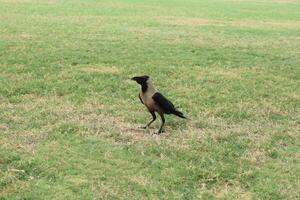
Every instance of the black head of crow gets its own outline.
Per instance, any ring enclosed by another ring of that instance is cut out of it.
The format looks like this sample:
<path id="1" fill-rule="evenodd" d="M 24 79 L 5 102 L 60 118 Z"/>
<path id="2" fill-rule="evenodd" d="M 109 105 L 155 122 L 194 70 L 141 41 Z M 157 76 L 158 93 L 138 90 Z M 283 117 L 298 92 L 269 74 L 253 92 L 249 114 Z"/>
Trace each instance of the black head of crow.
<path id="1" fill-rule="evenodd" d="M 156 119 L 155 111 L 156 112 L 160 115 L 160 116 L 162 120 L 162 123 L 158 133 L 161 133 L 165 122 L 164 114 L 173 114 L 179 117 L 184 118 L 183 113 L 177 110 L 171 101 L 170 101 L 160 93 L 157 91 L 149 76 L 146 75 L 142 76 L 136 76 L 130 79 L 136 81 L 137 83 L 141 85 L 141 90 L 139 94 L 139 98 L 142 104 L 146 106 L 148 110 L 151 114 L 153 118 L 144 128 L 146 128 L 150 126 Z"/>

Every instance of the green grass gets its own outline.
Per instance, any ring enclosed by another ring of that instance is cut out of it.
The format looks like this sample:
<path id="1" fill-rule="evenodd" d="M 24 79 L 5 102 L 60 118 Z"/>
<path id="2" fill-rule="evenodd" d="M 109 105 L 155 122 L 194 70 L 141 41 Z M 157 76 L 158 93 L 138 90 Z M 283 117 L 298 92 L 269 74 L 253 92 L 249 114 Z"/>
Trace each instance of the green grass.
<path id="1" fill-rule="evenodd" d="M 210 199 L 299 199 L 300 189 L 300 36 L 300 2 L 296 0 L 262 0 L 256 1 L 204 0 L 138 0 L 65 0 L 0 0 L 0 199 Z M 152 134 L 159 126 L 159 119 L 148 132 L 141 129 L 151 118 L 137 98 L 138 86 L 129 80 L 133 75 L 150 75 L 160 91 L 173 101 L 190 119 L 185 121 L 168 115 L 166 132 L 158 136 Z"/>

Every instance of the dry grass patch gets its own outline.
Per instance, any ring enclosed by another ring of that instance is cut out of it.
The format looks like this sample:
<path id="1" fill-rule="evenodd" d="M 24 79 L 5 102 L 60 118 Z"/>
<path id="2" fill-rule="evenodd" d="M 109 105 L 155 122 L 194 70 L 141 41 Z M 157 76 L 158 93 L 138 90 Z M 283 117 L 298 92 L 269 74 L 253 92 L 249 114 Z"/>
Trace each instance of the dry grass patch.
<path id="1" fill-rule="evenodd" d="M 89 180 L 86 178 L 81 177 L 83 176 L 73 175 L 68 175 L 64 177 L 65 179 L 73 185 L 78 186 L 76 187 L 83 185 L 88 184 Z"/>
<path id="2" fill-rule="evenodd" d="M 0 107 L 5 118 L 10 124 L 14 124 L 13 128 L 11 128 L 5 122 L 0 126 L 4 128 L 2 133 L 10 140 L 5 144 L 9 144 L 10 147 L 19 151 L 23 151 L 33 153 L 37 144 L 42 140 L 46 139 L 48 133 L 53 127 L 53 120 L 58 121 L 64 119 L 72 113 L 74 108 L 71 103 L 63 100 L 63 99 L 56 96 L 48 97 L 40 97 L 32 95 L 23 95 L 23 102 L 17 104 L 9 103 L 1 104 Z M 32 122 L 36 122 L 41 120 L 40 114 L 46 113 L 45 119 L 43 120 L 47 121 L 40 127 L 32 128 L 28 129 L 27 126 L 32 126 Z M 28 116 L 31 112 L 35 115 Z"/>
<path id="3" fill-rule="evenodd" d="M 232 2 L 237 2 L 241 3 L 239 2 L 243 3 L 246 2 L 261 3 L 272 3 L 270 4 L 277 3 L 287 4 L 292 3 L 300 3 L 296 0 L 261 0 L 257 1 L 251 0 L 227 0 L 225 1 Z"/>
<path id="4" fill-rule="evenodd" d="M 244 155 L 243 158 L 253 163 L 264 163 L 266 159 L 266 155 L 264 151 L 265 150 L 259 149 L 248 149 Z"/>
<path id="5" fill-rule="evenodd" d="M 110 139 L 111 135 L 118 134 L 122 137 L 125 136 L 131 138 L 129 142 L 134 143 L 135 141 L 144 139 L 148 137 L 154 133 L 154 129 L 147 130 L 141 129 L 142 124 L 136 124 L 127 122 L 120 118 L 109 116 L 110 115 L 97 114 L 97 110 L 102 110 L 104 105 L 98 102 L 92 100 L 82 105 L 76 105 L 62 97 L 57 96 L 45 97 L 35 97 L 30 95 L 26 95 L 23 99 L 27 99 L 26 102 L 19 105 L 18 108 L 21 108 L 27 112 L 34 112 L 38 111 L 47 113 L 52 116 L 55 116 L 55 121 L 57 121 L 56 125 L 50 124 L 43 127 L 42 130 L 37 130 L 38 133 L 42 131 L 46 133 L 55 127 L 65 123 L 76 124 L 83 127 L 87 128 L 87 132 L 81 134 L 83 135 L 90 136 L 95 136 L 99 135 L 102 137 L 106 137 Z M 22 117 L 19 117 L 19 120 L 22 120 Z"/>
<path id="6" fill-rule="evenodd" d="M 15 42 L 17 40 L 26 41 L 33 40 L 35 37 L 35 35 L 26 33 L 16 33 L 14 34 L 6 34 L 3 36 L 2 36 L 6 41 L 11 42 Z"/>
<path id="7" fill-rule="evenodd" d="M 1 187 L 0 190 L 0 196 L 8 195 L 18 193 L 20 191 L 22 191 L 29 187 L 30 182 L 29 182 L 25 180 L 24 181 L 16 183 L 11 187 Z M 14 181 L 18 178 L 15 177 L 15 173 L 11 173 L 11 172 L 7 174 L 3 174 L 0 170 L 0 177 L 4 179 L 9 179 L 13 181 Z"/>
<path id="8" fill-rule="evenodd" d="M 229 69 L 223 68 L 216 68 L 212 70 L 209 71 L 212 73 L 212 74 L 221 76 L 225 78 L 232 79 L 240 79 L 241 77 L 242 72 L 243 74 L 243 70 L 239 69 L 234 69 L 234 68 Z"/>
<path id="9" fill-rule="evenodd" d="M 252 199 L 252 194 L 251 196 L 250 192 L 247 192 L 243 189 L 238 186 L 234 185 L 233 185 L 226 184 L 221 187 L 216 188 L 212 189 L 212 191 L 217 199 L 223 199 L 227 197 L 233 196 L 236 198 L 234 199 L 244 200 L 248 200 Z"/>
<path id="10" fill-rule="evenodd" d="M 150 179 L 142 175 L 134 175 L 132 176 L 128 176 L 127 178 L 129 181 L 144 187 L 154 184 L 152 183 L 151 183 Z"/>
<path id="11" fill-rule="evenodd" d="M 263 73 L 262 69 L 259 69 L 255 67 L 251 68 L 229 68 L 213 67 L 209 67 L 211 68 L 206 69 L 208 68 L 199 69 L 198 73 L 199 75 L 194 77 L 198 80 L 202 80 L 204 76 L 205 77 L 209 76 L 210 77 L 220 76 L 225 78 L 228 79 L 233 79 L 240 80 L 242 79 L 244 74 L 246 74 L 246 75 L 250 73 L 255 74 L 261 74 Z"/>
<path id="12" fill-rule="evenodd" d="M 0 0 L 0 2 L 5 3 L 31 3 L 34 1 L 32 0 Z"/>
<path id="13" fill-rule="evenodd" d="M 145 40 L 143 39 L 153 37 L 157 37 L 161 36 L 162 32 L 161 30 L 153 28 L 147 27 L 133 27 L 128 30 L 133 34 L 134 34 L 135 38 L 136 39 L 141 40 Z"/>
<path id="14" fill-rule="evenodd" d="M 183 18 L 172 16 L 160 16 L 162 17 L 157 17 L 154 19 L 160 22 L 173 25 L 188 26 L 230 26 L 250 28 L 277 28 L 275 29 L 282 28 L 299 29 L 300 27 L 300 22 L 298 21 L 272 21 L 260 20 L 262 21 L 254 20 L 236 20 L 232 21 L 226 20 L 206 19 L 202 18 L 188 18 L 190 17 Z"/>
<path id="15" fill-rule="evenodd" d="M 124 191 L 120 189 L 115 186 L 104 181 L 98 181 L 94 183 L 93 182 L 92 187 L 93 199 L 113 199 L 115 198 L 126 199 L 126 196 L 129 196 L 130 191 L 127 191 L 125 194 Z M 116 182 L 119 180 L 115 180 Z"/>
<path id="16" fill-rule="evenodd" d="M 36 0 L 0 0 L 0 2 L 5 3 L 20 4 L 55 4 L 60 2 L 60 0 L 42 0 L 44 1 Z"/>
<path id="17" fill-rule="evenodd" d="M 298 29 L 300 28 L 300 21 L 269 21 L 261 20 L 263 21 L 253 20 L 244 20 L 242 21 L 236 21 L 228 22 L 228 25 L 240 27 L 244 27 L 259 28 L 272 28 L 277 29 L 281 28 Z"/>
<path id="18" fill-rule="evenodd" d="M 39 16 L 35 19 L 41 19 L 46 21 L 61 22 L 66 22 L 70 23 L 74 22 L 79 23 L 89 23 L 94 22 L 98 23 L 100 22 L 104 24 L 114 19 L 113 17 L 96 15 L 67 15 L 69 16 L 63 15 L 57 15 L 55 16 L 46 17 L 44 16 Z"/>
<path id="19" fill-rule="evenodd" d="M 87 66 L 82 66 L 78 67 L 78 70 L 82 72 L 90 73 L 94 73 L 111 74 L 118 74 L 122 71 L 120 69 L 114 66 L 109 66 L 95 65 L 97 66 L 93 65 L 85 65 Z"/>
<path id="20" fill-rule="evenodd" d="M 153 18 L 159 22 L 161 22 L 174 25 L 182 25 L 195 26 L 212 25 L 224 25 L 224 21 L 220 20 L 216 20 L 200 18 L 191 18 L 185 17 L 187 18 L 181 18 L 173 16 L 162 16 Z"/>

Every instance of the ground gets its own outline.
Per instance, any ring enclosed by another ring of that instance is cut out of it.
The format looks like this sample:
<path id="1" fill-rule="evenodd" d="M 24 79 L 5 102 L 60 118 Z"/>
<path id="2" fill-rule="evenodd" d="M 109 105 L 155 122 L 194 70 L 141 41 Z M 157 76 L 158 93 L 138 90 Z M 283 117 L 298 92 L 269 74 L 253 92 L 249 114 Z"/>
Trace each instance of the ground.
<path id="1" fill-rule="evenodd" d="M 0 0 L 0 199 L 210 199 L 299 199 L 300 189 L 300 6 L 300 0 L 149 0 Z M 158 136 L 153 134 L 160 125 L 159 119 L 150 130 L 139 129 L 152 118 L 138 99 L 138 85 L 129 80 L 133 75 L 150 75 L 158 89 L 174 103 L 190 120 L 184 120 L 169 115 L 166 120 L 166 132 Z"/>

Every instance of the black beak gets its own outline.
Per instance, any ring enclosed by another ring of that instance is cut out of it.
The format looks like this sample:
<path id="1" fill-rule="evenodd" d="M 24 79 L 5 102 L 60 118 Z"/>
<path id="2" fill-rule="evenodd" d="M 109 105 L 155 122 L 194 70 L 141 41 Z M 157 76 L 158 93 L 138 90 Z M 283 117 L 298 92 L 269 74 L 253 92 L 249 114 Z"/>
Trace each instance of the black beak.
<path id="1" fill-rule="evenodd" d="M 130 78 L 132 79 L 130 80 L 137 81 L 137 77 L 132 77 L 134 78 Z"/>

